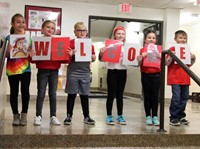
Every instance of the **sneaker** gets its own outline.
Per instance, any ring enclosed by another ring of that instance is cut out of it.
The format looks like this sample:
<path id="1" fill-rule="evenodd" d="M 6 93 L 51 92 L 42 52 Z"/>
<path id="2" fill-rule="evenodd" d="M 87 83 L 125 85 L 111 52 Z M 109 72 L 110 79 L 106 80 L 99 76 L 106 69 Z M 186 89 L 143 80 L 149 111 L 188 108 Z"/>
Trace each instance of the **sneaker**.
<path id="1" fill-rule="evenodd" d="M 36 116 L 34 119 L 34 125 L 39 126 L 41 125 L 42 117 L 40 116 Z"/>
<path id="2" fill-rule="evenodd" d="M 86 117 L 84 118 L 84 122 L 85 124 L 94 125 L 95 123 L 95 121 L 94 120 L 89 117 L 91 116 Z"/>
<path id="3" fill-rule="evenodd" d="M 114 117 L 112 115 L 108 115 L 106 119 L 106 124 L 110 125 L 114 125 L 115 124 L 112 118 Z"/>
<path id="4" fill-rule="evenodd" d="M 180 120 L 180 124 L 184 125 L 188 125 L 190 122 L 184 118 L 181 118 Z"/>
<path id="5" fill-rule="evenodd" d="M 71 125 L 72 124 L 71 120 L 72 122 L 72 117 L 68 114 L 65 120 L 64 121 L 64 125 Z"/>
<path id="6" fill-rule="evenodd" d="M 120 114 L 117 118 L 117 123 L 122 125 L 126 125 L 126 121 L 125 121 L 123 116 L 121 115 Z"/>
<path id="7" fill-rule="evenodd" d="M 50 119 L 50 124 L 57 125 L 61 125 L 61 124 L 57 117 L 56 116 L 52 116 Z"/>
<path id="8" fill-rule="evenodd" d="M 154 116 L 152 119 L 153 125 L 155 126 L 159 126 L 160 124 L 160 123 L 157 116 Z"/>
<path id="9" fill-rule="evenodd" d="M 153 125 L 152 117 L 151 116 L 147 116 L 146 119 L 146 125 Z"/>
<path id="10" fill-rule="evenodd" d="M 170 121 L 170 125 L 175 126 L 180 126 L 180 121 L 177 119 L 171 119 Z"/>

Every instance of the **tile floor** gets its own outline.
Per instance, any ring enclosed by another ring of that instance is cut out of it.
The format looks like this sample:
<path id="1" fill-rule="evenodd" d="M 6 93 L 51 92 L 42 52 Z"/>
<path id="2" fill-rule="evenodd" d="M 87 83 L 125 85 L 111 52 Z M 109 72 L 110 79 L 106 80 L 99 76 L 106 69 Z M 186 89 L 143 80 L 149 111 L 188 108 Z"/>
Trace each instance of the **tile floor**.
<path id="1" fill-rule="evenodd" d="M 96 121 L 96 125 L 88 125 L 83 123 L 83 118 L 82 111 L 79 98 L 77 97 L 74 109 L 74 113 L 72 123 L 72 125 L 62 125 L 66 115 L 66 95 L 62 92 L 58 95 L 57 104 L 57 116 L 62 123 L 60 126 L 55 126 L 50 124 L 49 111 L 49 102 L 47 96 L 43 106 L 43 118 L 41 126 L 34 126 L 33 122 L 35 114 L 35 96 L 31 96 L 30 105 L 29 104 L 28 122 L 27 126 L 12 126 L 12 119 L 13 119 L 10 106 L 8 100 L 5 109 L 5 121 L 3 125 L 0 129 L 0 147 L 1 149 L 1 139 L 6 139 L 9 143 L 11 138 L 18 140 L 16 137 L 19 136 L 20 143 L 18 145 L 24 142 L 24 147 L 19 148 L 29 148 L 24 140 L 20 139 L 25 135 L 27 135 L 27 140 L 25 141 L 31 141 L 28 138 L 33 137 L 39 138 L 43 136 L 50 136 L 49 140 L 53 141 L 54 136 L 67 138 L 71 136 L 83 135 L 83 136 L 87 137 L 87 135 L 97 135 L 97 138 L 102 135 L 106 137 L 110 135 L 116 135 L 114 136 L 125 135 L 123 136 L 129 135 L 133 138 L 139 136 L 142 140 L 147 134 L 149 139 L 154 138 L 158 135 L 164 136 L 158 131 L 159 127 L 157 126 L 145 126 L 145 118 L 143 105 L 143 101 L 140 99 L 128 97 L 124 99 L 124 115 L 128 125 L 120 125 L 116 123 L 114 126 L 109 126 L 105 124 L 106 112 L 105 108 L 106 106 L 106 98 L 90 98 L 89 105 L 90 103 L 90 114 L 92 118 Z M 169 118 L 168 106 L 169 108 L 169 101 L 165 101 L 165 116 L 164 129 L 166 130 L 165 134 L 174 135 L 180 135 L 184 134 L 193 136 L 190 137 L 195 138 L 191 142 L 200 140 L 196 138 L 199 137 L 200 131 L 199 127 L 200 125 L 199 117 L 200 113 L 200 103 L 196 103 L 189 101 L 186 110 L 188 120 L 190 120 L 190 124 L 187 126 L 170 126 L 168 116 Z M 169 147 L 165 145 L 161 145 L 161 147 L 147 147 L 146 143 L 143 147 L 128 147 L 129 145 L 126 147 L 109 147 L 86 147 L 74 147 L 69 145 L 67 148 L 72 148 L 70 149 L 78 148 L 82 149 L 84 148 L 89 149 L 93 148 L 102 149 L 117 149 L 132 149 L 130 148 L 139 149 L 181 149 L 199 149 L 199 143 L 193 143 L 196 145 L 190 145 L 182 146 L 180 142 L 177 142 L 175 146 Z M 116 103 L 114 103 L 113 108 L 113 115 L 116 119 Z M 164 139 L 166 141 L 165 137 L 167 137 L 170 141 L 172 136 L 167 136 L 169 135 L 159 138 L 160 142 Z M 42 143 L 42 146 L 39 145 L 35 148 L 40 148 L 46 146 L 45 148 L 49 148 L 49 146 Z M 64 145 L 54 145 L 53 149 L 54 148 L 59 148 Z M 9 144 L 2 142 L 3 149 Z M 180 141 L 180 137 L 177 139 Z M 19 107 L 22 105 L 20 103 Z M 9 148 L 13 147 L 11 145 Z M 190 140 L 188 143 L 190 144 Z"/>
<path id="2" fill-rule="evenodd" d="M 5 121 L 3 126 L 0 130 L 0 135 L 5 134 L 149 134 L 153 133 L 158 134 L 157 130 L 160 128 L 157 126 L 146 126 L 145 123 L 144 110 L 143 105 L 143 101 L 139 99 L 135 98 L 124 98 L 124 115 L 128 125 L 123 126 L 116 123 L 114 126 L 109 126 L 105 124 L 106 112 L 105 108 L 106 104 L 106 98 L 91 98 L 89 102 L 90 106 L 90 115 L 96 122 L 95 126 L 83 124 L 83 119 L 82 111 L 80 101 L 77 97 L 74 109 L 74 113 L 72 122 L 72 126 L 62 125 L 66 115 L 66 95 L 64 94 L 58 97 L 57 106 L 57 116 L 62 124 L 59 126 L 54 126 L 49 124 L 50 119 L 49 116 L 49 106 L 48 97 L 45 101 L 43 107 L 43 118 L 41 126 L 34 126 L 33 122 L 35 114 L 35 98 L 31 99 L 29 107 L 28 120 L 28 125 L 25 127 L 12 127 L 12 115 L 10 107 L 9 102 L 7 102 L 5 113 Z M 169 134 L 200 134 L 200 128 L 199 130 L 200 122 L 199 118 L 200 114 L 200 103 L 196 103 L 189 101 L 186 110 L 187 115 L 187 119 L 190 120 L 190 124 L 187 126 L 182 126 L 178 127 L 169 125 L 169 118 L 168 120 L 169 114 L 168 109 L 169 105 L 169 101 L 166 101 L 165 106 L 165 117 L 164 128 L 167 132 L 164 133 Z M 113 108 L 113 115 L 116 119 L 116 103 L 114 103 Z"/>

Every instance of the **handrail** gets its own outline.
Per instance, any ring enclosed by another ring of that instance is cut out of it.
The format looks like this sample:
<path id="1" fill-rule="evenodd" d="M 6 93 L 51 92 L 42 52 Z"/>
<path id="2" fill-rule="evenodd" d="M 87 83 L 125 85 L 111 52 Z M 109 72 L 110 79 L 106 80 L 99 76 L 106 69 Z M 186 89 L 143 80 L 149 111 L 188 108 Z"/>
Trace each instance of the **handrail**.
<path id="1" fill-rule="evenodd" d="M 4 40 L 3 43 L 2 47 L 0 49 L 0 81 L 1 83 L 1 79 L 4 65 L 5 58 L 6 54 L 7 44 L 8 44 L 7 40 Z"/>
<path id="2" fill-rule="evenodd" d="M 188 66 L 183 63 L 171 50 L 165 50 L 162 52 L 161 63 L 161 73 L 160 77 L 161 81 L 160 92 L 160 125 L 158 131 L 161 132 L 166 132 L 166 130 L 164 128 L 164 110 L 165 88 L 165 54 L 169 54 L 172 58 L 173 60 L 177 62 L 177 64 L 179 64 L 192 79 L 200 86 L 200 78 L 194 73 L 190 70 Z"/>

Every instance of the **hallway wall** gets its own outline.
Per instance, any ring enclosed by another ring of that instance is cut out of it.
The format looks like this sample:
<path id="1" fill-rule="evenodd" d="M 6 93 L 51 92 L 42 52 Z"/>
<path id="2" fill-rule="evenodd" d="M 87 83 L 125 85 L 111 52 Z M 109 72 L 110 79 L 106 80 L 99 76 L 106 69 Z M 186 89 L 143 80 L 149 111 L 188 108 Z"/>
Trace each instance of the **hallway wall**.
<path id="1" fill-rule="evenodd" d="M 61 34 L 64 36 L 68 36 L 72 38 L 74 38 L 73 29 L 73 25 L 78 21 L 82 21 L 88 24 L 88 16 L 91 15 L 114 17 L 129 18 L 149 20 L 167 21 L 166 18 L 169 14 L 166 13 L 166 10 L 158 9 L 154 9 L 134 7 L 132 8 L 133 12 L 129 14 L 121 13 L 118 10 L 118 5 L 106 5 L 100 4 L 84 3 L 70 2 L 66 2 L 61 0 L 57 0 L 56 2 L 52 0 L 20 0 L 20 4 L 18 1 L 14 0 L 7 0 L 9 1 L 11 6 L 10 17 L 14 14 L 16 13 L 20 13 L 24 14 L 25 5 L 32 5 L 50 7 L 57 7 L 62 8 L 62 23 Z M 141 87 L 140 76 L 134 77 L 133 71 L 139 71 L 135 68 L 131 70 L 128 76 L 127 81 L 128 82 L 126 86 L 125 92 L 130 92 L 133 94 L 141 94 Z M 99 86 L 99 77 L 100 77 L 98 73 L 99 67 L 98 68 L 99 63 L 95 62 L 92 66 L 93 78 L 94 81 L 91 83 L 91 87 L 98 88 Z M 164 36 L 164 40 L 168 36 L 170 40 L 174 36 L 172 35 L 170 30 L 167 30 L 167 31 Z M 178 23 L 174 23 L 173 27 L 173 31 L 174 30 L 178 29 Z M 36 72 L 33 66 L 33 73 L 32 77 L 36 78 L 35 77 Z M 31 85 L 31 89 L 35 90 L 36 86 Z M 164 33 L 166 29 L 164 25 Z M 170 92 L 169 95 L 167 93 L 166 96 L 170 96 Z M 179 21 L 177 20 L 173 20 L 177 22 Z M 98 56 L 98 51 L 97 54 Z M 106 72 L 105 70 L 104 73 Z"/>
<path id="2" fill-rule="evenodd" d="M 3 123 L 4 118 L 5 114 L 6 99 L 6 94 L 7 96 L 6 92 L 7 93 L 6 89 L 7 83 L 7 79 L 5 71 L 5 66 L 2 73 L 2 77 L 0 81 L 0 128 Z"/>
<path id="3" fill-rule="evenodd" d="M 191 51 L 192 53 L 196 55 L 196 60 L 195 64 L 191 67 L 191 70 L 196 73 L 199 78 L 200 76 L 200 68 L 199 70 L 200 62 L 200 48 L 199 44 L 200 34 L 200 29 L 199 31 L 200 25 L 200 21 L 197 22 L 192 24 L 186 25 L 184 25 L 180 26 L 180 29 L 182 29 L 186 31 L 188 35 L 188 44 L 190 45 Z M 196 82 L 195 82 L 191 79 L 190 93 L 191 92 L 200 92 L 200 88 Z"/>

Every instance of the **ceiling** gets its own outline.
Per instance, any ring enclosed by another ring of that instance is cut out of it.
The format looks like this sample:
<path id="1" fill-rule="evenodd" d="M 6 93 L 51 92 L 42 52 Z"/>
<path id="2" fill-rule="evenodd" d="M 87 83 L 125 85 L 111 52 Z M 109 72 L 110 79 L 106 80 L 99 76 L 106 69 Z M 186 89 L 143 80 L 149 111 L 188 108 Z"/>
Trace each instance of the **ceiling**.
<path id="1" fill-rule="evenodd" d="M 123 3 L 129 3 L 134 7 L 152 8 L 160 9 L 173 8 L 183 9 L 187 8 L 194 9 L 192 8 L 196 9 L 194 5 L 193 7 L 193 3 L 197 0 L 61 0 L 64 1 L 69 1 L 78 2 L 91 3 L 104 4 L 113 5 L 117 5 Z"/>
<path id="2" fill-rule="evenodd" d="M 157 9 L 170 9 L 168 8 L 175 9 L 181 9 L 181 24 L 185 24 L 186 22 L 185 20 L 192 22 L 200 18 L 200 6 L 195 6 L 194 3 L 198 1 L 197 0 L 58 0 L 60 1 L 68 1 L 77 2 L 90 3 L 103 4 L 112 5 L 116 5 L 124 3 L 129 3 L 134 7 L 150 8 Z M 184 18 L 188 17 L 187 18 L 187 19 Z M 186 17 L 184 16 L 187 15 Z"/>
<path id="3" fill-rule="evenodd" d="M 180 19 L 180 24 L 187 24 L 195 21 L 198 19 L 199 21 L 200 12 L 200 8 L 199 6 L 195 6 L 194 3 L 198 0 L 59 0 L 62 1 L 70 1 L 75 2 L 92 3 L 100 4 L 113 5 L 118 5 L 124 3 L 129 3 L 134 7 L 150 8 L 157 9 L 180 9 L 181 11 Z M 116 22 L 111 21 L 107 21 L 105 26 L 105 22 L 95 21 L 97 22 L 93 22 L 93 24 L 96 24 L 94 28 L 93 26 L 93 31 L 97 30 L 96 32 L 92 32 L 95 34 L 92 36 L 100 35 L 103 37 L 109 37 L 113 28 L 116 24 Z M 105 31 L 105 27 L 106 25 L 106 28 L 110 28 L 109 31 L 103 33 L 102 34 L 101 29 L 103 26 Z M 148 26 L 148 24 L 141 23 L 141 26 Z M 189 18 L 187 17 L 186 19 L 186 15 L 190 14 Z"/>

